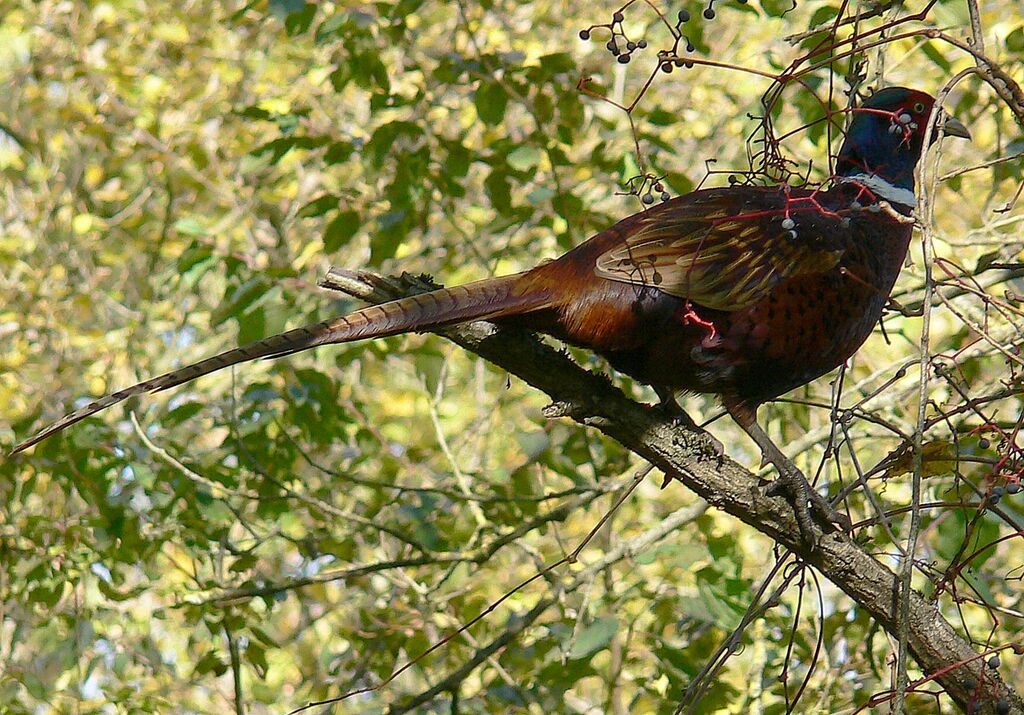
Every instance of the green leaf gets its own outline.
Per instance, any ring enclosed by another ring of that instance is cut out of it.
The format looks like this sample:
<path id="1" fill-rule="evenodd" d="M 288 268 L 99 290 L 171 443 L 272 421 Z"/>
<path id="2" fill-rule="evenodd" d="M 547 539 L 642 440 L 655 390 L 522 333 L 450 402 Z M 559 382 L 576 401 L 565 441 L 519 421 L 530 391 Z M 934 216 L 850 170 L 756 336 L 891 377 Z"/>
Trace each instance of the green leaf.
<path id="1" fill-rule="evenodd" d="M 257 558 L 252 554 L 244 554 L 236 559 L 229 567 L 230 571 L 237 573 L 245 572 L 253 568 L 257 562 Z"/>
<path id="2" fill-rule="evenodd" d="M 325 194 L 312 200 L 299 209 L 297 216 L 300 218 L 306 218 L 319 216 L 336 207 L 341 199 L 340 195 L 334 194 Z"/>
<path id="3" fill-rule="evenodd" d="M 717 623 L 722 629 L 732 629 L 737 625 L 742 617 L 744 610 L 742 603 L 730 598 L 723 584 L 703 581 L 698 584 L 699 599 L 710 616 L 710 622 Z"/>
<path id="4" fill-rule="evenodd" d="M 245 659 L 254 666 L 258 674 L 263 677 L 268 668 L 266 653 L 266 648 L 257 643 L 250 642 L 245 651 Z"/>
<path id="5" fill-rule="evenodd" d="M 176 266 L 176 270 L 180 274 L 190 270 L 197 265 L 210 260 L 213 256 L 212 251 L 209 247 L 201 243 L 193 242 L 179 257 Z"/>
<path id="6" fill-rule="evenodd" d="M 238 111 L 239 116 L 254 119 L 266 121 L 271 121 L 277 116 L 264 108 L 255 105 L 251 105 Z"/>
<path id="7" fill-rule="evenodd" d="M 373 163 L 378 167 L 383 165 L 386 159 L 395 156 L 396 148 L 400 141 L 410 143 L 417 141 L 424 135 L 424 128 L 409 121 L 392 121 L 378 128 L 364 147 L 364 154 L 369 155 Z"/>
<path id="8" fill-rule="evenodd" d="M 116 602 L 124 602 L 138 597 L 147 590 L 147 586 L 143 585 L 121 591 L 105 581 L 101 579 L 96 582 L 98 589 L 103 595 L 106 598 Z"/>
<path id="9" fill-rule="evenodd" d="M 444 167 L 446 172 L 453 176 L 460 177 L 464 177 L 468 172 L 471 162 L 472 157 L 470 151 L 460 142 L 454 141 L 444 143 L 448 150 L 447 160 Z"/>
<path id="10" fill-rule="evenodd" d="M 186 217 L 175 222 L 173 226 L 175 231 L 181 235 L 190 236 L 204 236 L 208 235 L 207 230 L 200 224 L 198 220 L 192 217 Z"/>
<path id="11" fill-rule="evenodd" d="M 44 683 L 39 676 L 29 670 L 17 674 L 22 684 L 31 696 L 42 702 L 46 702 L 52 698 L 52 688 L 50 683 Z"/>
<path id="12" fill-rule="evenodd" d="M 618 629 L 619 625 L 618 619 L 614 617 L 603 617 L 597 619 L 578 634 L 568 655 L 569 659 L 576 660 L 584 658 L 605 647 L 611 641 Z"/>
<path id="13" fill-rule="evenodd" d="M 340 141 L 330 144 L 323 157 L 325 162 L 330 165 L 342 163 L 348 160 L 354 150 L 354 146 L 351 142 L 345 141 Z"/>
<path id="14" fill-rule="evenodd" d="M 532 145 L 523 145 L 512 151 L 507 157 L 508 164 L 515 170 L 524 172 L 536 167 L 540 161 L 543 153 L 536 147 Z"/>
<path id="15" fill-rule="evenodd" d="M 203 675 L 207 673 L 212 673 L 218 676 L 226 672 L 228 667 L 226 662 L 223 661 L 216 651 L 211 649 L 204 654 L 196 663 L 193 673 L 195 675 Z"/>
<path id="16" fill-rule="evenodd" d="M 285 19 L 285 28 L 288 35 L 293 36 L 301 34 L 308 30 L 316 14 L 316 5 L 312 3 L 304 3 L 300 9 L 290 12 Z"/>
<path id="17" fill-rule="evenodd" d="M 474 101 L 478 114 L 483 122 L 490 125 L 495 125 L 501 122 L 504 117 L 508 100 L 508 96 L 504 88 L 496 82 L 490 81 L 482 81 L 476 91 Z"/>
<path id="18" fill-rule="evenodd" d="M 1015 29 L 1008 34 L 1005 41 L 1006 46 L 1009 51 L 1019 53 L 1024 52 L 1024 25 Z"/>
<path id="19" fill-rule="evenodd" d="M 493 170 L 485 180 L 485 190 L 494 208 L 501 214 L 506 215 L 512 213 L 511 194 L 508 174 L 501 170 Z"/>
<path id="20" fill-rule="evenodd" d="M 320 24 L 316 32 L 316 40 L 318 43 L 328 39 L 331 35 L 340 34 L 347 26 L 349 22 L 349 16 L 345 13 L 338 13 Z"/>
<path id="21" fill-rule="evenodd" d="M 173 409 L 164 416 L 161 422 L 163 426 L 175 426 L 185 422 L 202 410 L 205 405 L 201 402 L 195 401 L 190 401 Z"/>
<path id="22" fill-rule="evenodd" d="M 265 143 L 249 152 L 254 156 L 263 157 L 270 155 L 269 162 L 275 164 L 293 149 L 315 149 L 331 141 L 327 137 L 311 136 L 283 136 Z M 279 117 L 279 126 L 283 129 L 282 124 L 286 124 L 283 117 Z M 294 114 L 289 116 L 294 118 Z"/>
<path id="23" fill-rule="evenodd" d="M 269 0 L 269 8 L 271 13 L 279 18 L 284 18 L 291 13 L 299 11 L 303 9 L 305 5 L 304 0 Z"/>
<path id="24" fill-rule="evenodd" d="M 571 72 L 576 68 L 576 64 L 571 54 L 564 52 L 543 55 L 539 61 L 541 66 L 547 74 L 564 73 Z"/>
<path id="25" fill-rule="evenodd" d="M 781 17 L 796 8 L 795 0 L 761 0 L 761 5 L 766 14 L 773 17 Z"/>
<path id="26" fill-rule="evenodd" d="M 979 547 L 992 542 L 998 537 L 999 529 L 992 519 L 983 518 L 975 523 L 971 532 L 971 539 L 964 552 L 964 540 L 968 532 L 969 517 L 961 510 L 950 510 L 933 531 L 932 537 L 935 553 L 947 564 L 956 559 L 961 559 L 974 551 Z M 978 570 L 984 562 L 994 554 L 994 549 L 986 549 L 973 559 L 968 566 L 974 570 Z"/>
<path id="27" fill-rule="evenodd" d="M 937 66 L 945 72 L 951 71 L 951 64 L 947 59 L 940 51 L 932 41 L 928 41 L 922 45 L 922 49 L 925 55 Z"/>
<path id="28" fill-rule="evenodd" d="M 974 270 L 975 274 L 980 273 L 988 269 L 992 264 L 996 262 L 1001 258 L 1002 251 L 998 249 L 983 254 L 977 259 L 976 266 Z"/>
<path id="29" fill-rule="evenodd" d="M 325 229 L 323 239 L 325 251 L 332 252 L 337 250 L 348 242 L 356 233 L 361 225 L 361 219 L 358 211 L 347 209 L 339 212 L 328 224 Z"/>
<path id="30" fill-rule="evenodd" d="M 972 560 L 972 567 L 961 570 L 960 575 L 977 595 L 983 600 L 986 605 L 994 605 L 1000 601 L 992 592 L 985 578 L 980 578 L 976 575 L 974 565 L 978 565 L 980 561 L 979 557 Z"/>
<path id="31" fill-rule="evenodd" d="M 404 236 L 407 234 L 410 222 L 410 215 L 407 209 L 398 209 L 383 213 L 377 220 L 377 231 L 371 234 L 371 255 L 370 259 L 371 265 L 378 265 L 383 261 L 393 257 Z"/>
<path id="32" fill-rule="evenodd" d="M 661 108 L 652 110 L 647 117 L 647 121 L 653 125 L 658 126 L 670 126 L 678 121 L 678 117 L 674 114 Z"/>
<path id="33" fill-rule="evenodd" d="M 237 286 L 211 316 L 211 323 L 216 326 L 232 316 L 236 316 L 242 313 L 264 294 L 267 288 L 267 284 L 263 277 L 254 277 Z"/>
<path id="34" fill-rule="evenodd" d="M 813 14 L 809 23 L 809 28 L 815 28 L 835 18 L 838 13 L 838 8 L 831 5 L 824 5 L 824 6 L 817 8 Z"/>

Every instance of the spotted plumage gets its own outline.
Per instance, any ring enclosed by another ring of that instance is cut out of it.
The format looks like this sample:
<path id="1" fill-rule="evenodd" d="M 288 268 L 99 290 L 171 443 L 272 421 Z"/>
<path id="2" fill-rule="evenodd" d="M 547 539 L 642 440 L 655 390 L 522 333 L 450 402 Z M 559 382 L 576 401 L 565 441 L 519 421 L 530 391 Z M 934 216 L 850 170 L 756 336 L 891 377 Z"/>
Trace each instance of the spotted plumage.
<path id="1" fill-rule="evenodd" d="M 526 292 L 541 293 L 558 285 L 574 299 L 550 308 L 557 316 L 540 316 L 539 329 L 554 322 L 563 328 L 548 331 L 606 354 L 616 367 L 644 382 L 669 388 L 731 395 L 752 407 L 828 372 L 849 357 L 870 333 L 898 274 L 911 236 L 911 227 L 897 211 L 875 212 L 871 204 L 850 208 L 863 189 L 852 183 L 841 183 L 827 191 L 750 187 L 738 198 L 734 189 L 712 189 L 683 196 L 626 220 L 550 264 L 525 275 Z M 623 313 L 621 306 L 632 303 L 631 318 L 606 319 L 605 315 Z M 530 325 L 529 317 L 515 316 L 507 321 Z M 608 280 L 594 282 L 593 274 Z"/>

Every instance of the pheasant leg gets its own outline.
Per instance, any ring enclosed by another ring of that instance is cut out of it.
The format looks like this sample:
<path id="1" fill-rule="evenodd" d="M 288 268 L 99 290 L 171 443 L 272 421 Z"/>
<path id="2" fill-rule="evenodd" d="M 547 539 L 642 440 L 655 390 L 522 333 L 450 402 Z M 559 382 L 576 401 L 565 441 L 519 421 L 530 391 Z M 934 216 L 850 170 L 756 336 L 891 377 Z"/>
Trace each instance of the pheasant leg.
<path id="1" fill-rule="evenodd" d="M 844 530 L 851 528 L 851 522 L 847 516 L 839 512 L 811 486 L 801 471 L 774 443 L 756 421 L 753 411 L 741 406 L 726 404 L 726 408 L 736 422 L 760 448 L 764 462 L 773 463 L 780 475 L 767 489 L 768 496 L 782 495 L 792 503 L 802 536 L 806 543 L 813 546 L 816 542 L 813 524 L 814 516 L 821 525 L 831 528 L 835 525 Z"/>

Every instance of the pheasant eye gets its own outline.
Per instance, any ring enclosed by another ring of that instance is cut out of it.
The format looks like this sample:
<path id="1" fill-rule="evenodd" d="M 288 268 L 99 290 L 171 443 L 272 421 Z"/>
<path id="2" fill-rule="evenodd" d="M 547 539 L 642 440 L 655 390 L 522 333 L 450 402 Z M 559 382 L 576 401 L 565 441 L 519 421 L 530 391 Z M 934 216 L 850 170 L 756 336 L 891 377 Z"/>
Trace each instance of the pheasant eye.
<path id="1" fill-rule="evenodd" d="M 923 113 L 925 108 L 923 103 L 918 102 L 913 105 L 913 111 L 918 114 Z"/>

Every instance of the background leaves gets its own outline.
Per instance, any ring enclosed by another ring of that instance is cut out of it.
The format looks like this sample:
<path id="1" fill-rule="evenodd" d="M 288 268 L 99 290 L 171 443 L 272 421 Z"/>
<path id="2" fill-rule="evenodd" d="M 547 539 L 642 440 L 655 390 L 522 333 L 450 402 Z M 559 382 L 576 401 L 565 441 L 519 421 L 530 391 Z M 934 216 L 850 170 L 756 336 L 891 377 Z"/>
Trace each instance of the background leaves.
<path id="1" fill-rule="evenodd" d="M 579 29 L 607 20 L 616 7 L 564 2 L 437 3 L 400 1 L 360 5 L 296 3 L 13 3 L 0 22 L 0 183 L 0 446 L 6 447 L 74 403 L 234 344 L 355 307 L 313 285 L 328 265 L 430 273 L 451 284 L 532 266 L 641 207 L 636 198 L 615 194 L 638 170 L 627 119 L 619 110 L 575 90 L 581 77 L 618 102 L 630 101 L 655 65 L 650 51 L 626 67 L 610 61 L 601 41 L 579 41 Z M 136 400 L 36 448 L 29 458 L 0 462 L 0 700 L 10 712 L 221 712 L 242 700 L 247 712 L 276 712 L 376 683 L 578 543 L 629 481 L 635 461 L 612 441 L 541 415 L 544 398 L 435 337 L 406 336 L 245 366 L 162 396 Z M 424 708 L 469 712 L 669 712 L 739 619 L 773 562 L 771 543 L 718 513 L 693 516 L 655 546 L 592 573 L 541 612 L 516 638 Z M 701 700 L 703 711 L 784 711 L 786 666 L 803 677 L 814 660 L 816 627 L 829 635 L 810 682 L 832 712 L 854 708 L 888 685 L 885 638 L 837 592 L 824 591 L 824 613 L 799 608 L 795 587 L 749 631 Z M 765 80 L 751 75 L 682 68 L 660 78 L 634 112 L 643 158 L 676 193 L 693 189 L 712 169 L 741 169 Z M 691 494 L 650 481 L 639 488 L 577 563 L 528 588 L 365 702 L 339 705 L 337 712 L 394 709 L 465 664 L 478 648 L 508 631 L 589 564 L 695 503 Z M 979 271 L 1020 254 L 1019 210 L 997 217 L 1021 181 L 1020 162 L 1004 162 L 938 189 L 940 250 Z M 691 38 L 703 56 L 769 70 L 784 67 L 798 50 L 781 38 L 828 23 L 840 5 L 784 3 L 718 4 L 716 25 L 694 25 Z M 950 169 L 1002 156 L 1021 132 L 981 83 L 964 83 L 950 104 L 976 135 L 975 147 L 945 151 Z M 950 508 L 927 516 L 923 559 L 942 569 L 1006 532 L 995 516 Z M 812 404 L 777 404 L 768 411 L 773 434 L 814 470 L 830 429 L 828 380 L 799 393 Z M 859 403 L 913 354 L 919 322 L 899 315 L 858 356 L 847 376 L 848 404 Z M 893 84 L 955 73 L 971 62 L 940 43 L 907 40 L 868 57 Z M 1018 544 L 1011 541 L 986 550 L 963 571 L 964 588 L 1007 611 L 1020 611 Z M 1019 16 L 991 7 L 983 17 L 990 49 L 1018 69 L 1023 48 Z M 970 483 L 988 489 L 987 468 L 965 461 L 929 477 L 930 498 L 949 501 Z M 851 438 L 864 465 L 881 461 L 900 442 L 871 422 L 855 421 Z M 822 171 L 827 135 L 821 123 L 786 140 L 786 151 Z M 1008 376 L 1005 358 L 985 354 L 961 361 L 966 381 L 983 390 Z M 935 353 L 957 353 L 976 336 L 946 312 L 934 318 Z M 791 130 L 820 117 L 821 106 L 796 88 L 780 109 L 777 124 Z M 905 426 L 916 410 L 908 383 L 898 383 L 877 414 Z M 965 458 L 995 453 L 959 428 L 933 437 Z M 906 477 L 895 468 L 873 484 L 889 506 L 907 503 Z M 732 455 L 756 463 L 752 447 L 723 421 L 712 427 Z M 987 611 L 944 598 L 940 604 L 984 635 Z M 657 17 L 638 11 L 629 14 L 630 29 L 657 44 Z M 961 2 L 942 2 L 931 21 L 941 26 L 965 24 Z M 898 298 L 910 304 L 920 284 L 920 260 L 902 278 Z M 998 642 L 1020 640 L 1021 620 L 1001 615 Z M 932 398 L 946 409 L 963 400 L 952 387 L 939 385 Z M 836 484 L 854 472 L 847 453 L 827 475 Z M 718 408 L 701 398 L 687 400 L 691 412 L 711 417 Z M 864 533 L 882 553 L 895 548 L 880 529 Z M 1024 680 L 1019 664 L 1006 660 L 1004 678 Z M 1020 404 L 1011 396 L 1002 414 L 1011 421 Z"/>

